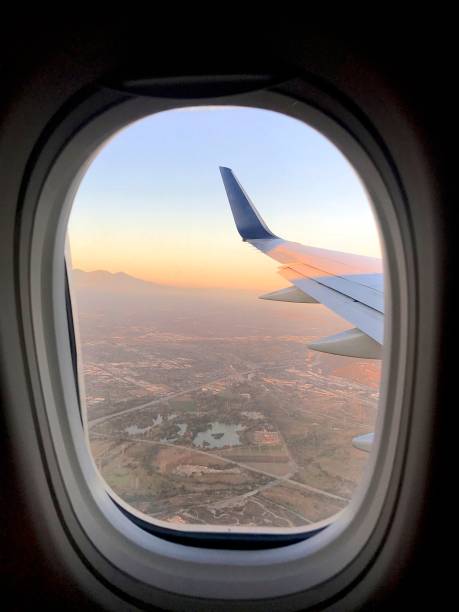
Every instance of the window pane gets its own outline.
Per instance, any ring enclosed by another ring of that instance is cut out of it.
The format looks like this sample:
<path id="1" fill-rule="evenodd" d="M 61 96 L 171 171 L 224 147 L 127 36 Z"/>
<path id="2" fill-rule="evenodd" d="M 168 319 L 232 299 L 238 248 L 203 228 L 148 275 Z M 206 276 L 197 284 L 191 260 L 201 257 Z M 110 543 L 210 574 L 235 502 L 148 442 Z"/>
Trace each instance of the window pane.
<path id="1" fill-rule="evenodd" d="M 69 224 L 72 265 L 71 279 L 80 358 L 82 403 L 87 415 L 88 439 L 95 464 L 112 492 L 147 519 L 176 528 L 200 529 L 205 528 L 280 532 L 304 528 L 335 515 L 347 505 L 361 479 L 369 455 L 355 437 L 374 432 L 379 390 L 381 361 L 320 352 L 307 347 L 327 337 L 356 327 L 358 338 L 339 338 L 331 352 L 379 356 L 380 342 L 364 323 L 359 308 L 370 310 L 382 325 L 382 277 L 378 260 L 381 256 L 378 233 L 367 195 L 357 175 L 339 151 L 319 133 L 300 122 L 271 111 L 233 107 L 201 107 L 160 113 L 133 124 L 111 139 L 92 164 L 77 193 Z M 286 240 L 366 257 L 340 260 L 340 255 L 307 251 L 297 260 L 297 248 L 268 237 L 241 240 L 229 200 L 245 197 L 223 182 L 218 166 L 229 167 L 251 199 L 270 231 Z M 290 286 L 295 291 L 263 300 L 257 297 Z M 348 300 L 342 308 L 329 308 L 334 299 Z"/>

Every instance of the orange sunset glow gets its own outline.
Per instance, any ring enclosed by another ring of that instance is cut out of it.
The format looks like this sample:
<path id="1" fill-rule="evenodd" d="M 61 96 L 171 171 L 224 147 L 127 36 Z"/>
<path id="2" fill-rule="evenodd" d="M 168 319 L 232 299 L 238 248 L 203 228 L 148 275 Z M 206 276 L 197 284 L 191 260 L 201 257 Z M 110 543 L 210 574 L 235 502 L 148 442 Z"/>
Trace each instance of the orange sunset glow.
<path id="1" fill-rule="evenodd" d="M 212 108 L 208 110 L 180 111 L 159 114 L 140 121 L 116 135 L 101 151 L 89 169 L 76 196 L 69 224 L 69 232 L 73 266 L 84 271 L 105 270 L 113 273 L 122 272 L 143 280 L 178 287 L 248 289 L 270 291 L 284 286 L 285 282 L 277 273 L 278 265 L 242 241 L 235 228 L 218 169 L 221 160 L 228 160 L 250 197 L 273 232 L 285 239 L 313 246 L 380 258 L 378 232 L 365 191 L 355 172 L 339 151 L 322 136 L 304 124 L 279 114 L 255 109 L 227 108 Z"/>

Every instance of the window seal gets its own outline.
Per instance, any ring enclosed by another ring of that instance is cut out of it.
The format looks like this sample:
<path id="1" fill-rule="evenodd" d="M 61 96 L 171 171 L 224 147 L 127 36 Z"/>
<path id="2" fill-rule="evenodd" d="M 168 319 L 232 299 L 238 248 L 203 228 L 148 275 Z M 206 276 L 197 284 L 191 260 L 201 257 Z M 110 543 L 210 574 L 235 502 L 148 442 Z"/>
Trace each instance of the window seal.
<path id="1" fill-rule="evenodd" d="M 109 495 L 110 499 L 123 515 L 127 516 L 134 524 L 150 534 L 161 538 L 167 541 L 187 546 L 211 549 L 230 550 L 261 550 L 277 548 L 301 542 L 315 536 L 328 526 L 321 526 L 304 534 L 300 533 L 286 534 L 227 533 L 219 532 L 200 532 L 192 531 L 192 524 L 189 530 L 181 531 L 147 522 L 131 513 L 120 505 Z"/>
<path id="2" fill-rule="evenodd" d="M 77 355 L 77 347 L 74 321 L 73 310 L 70 288 L 69 276 L 67 262 L 65 261 L 64 269 L 65 277 L 64 285 L 65 287 L 65 295 L 66 311 L 68 331 L 73 371 L 79 411 L 82 425 L 84 427 L 84 422 L 82 410 L 81 393 L 79 382 L 78 362 Z"/>

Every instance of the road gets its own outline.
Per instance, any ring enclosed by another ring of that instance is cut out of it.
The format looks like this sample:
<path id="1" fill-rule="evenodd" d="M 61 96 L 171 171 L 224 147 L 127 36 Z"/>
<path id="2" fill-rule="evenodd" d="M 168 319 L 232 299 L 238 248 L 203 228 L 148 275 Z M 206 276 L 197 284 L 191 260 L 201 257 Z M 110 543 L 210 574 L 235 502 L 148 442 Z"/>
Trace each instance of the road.
<path id="1" fill-rule="evenodd" d="M 197 453 L 213 459 L 217 458 L 229 464 L 238 466 L 243 469 L 267 476 L 272 479 L 274 478 L 278 482 L 285 482 L 294 486 L 308 491 L 312 493 L 320 495 L 343 502 L 347 504 L 351 499 L 342 497 L 324 490 L 313 487 L 293 480 L 287 476 L 274 476 L 271 473 L 219 455 L 218 454 L 196 449 L 191 447 L 177 444 L 136 438 L 132 436 L 112 436 L 105 434 L 92 432 L 91 437 L 99 437 L 105 439 L 135 443 L 141 443 L 176 448 Z"/>
<path id="2" fill-rule="evenodd" d="M 147 408 L 190 393 L 201 390 L 204 387 L 227 380 L 233 377 L 246 376 L 261 370 L 265 371 L 270 370 L 283 369 L 287 367 L 291 367 L 292 363 L 269 367 L 265 367 L 264 364 L 260 364 L 259 367 L 242 372 L 235 372 L 231 374 L 227 374 L 218 378 L 206 382 L 202 381 L 197 385 L 182 391 L 174 392 L 149 401 L 137 406 L 129 408 L 94 419 L 88 419 L 88 423 L 91 428 L 98 424 L 119 416 L 135 412 L 142 409 Z M 99 366 L 96 366 L 105 371 L 110 372 Z"/>

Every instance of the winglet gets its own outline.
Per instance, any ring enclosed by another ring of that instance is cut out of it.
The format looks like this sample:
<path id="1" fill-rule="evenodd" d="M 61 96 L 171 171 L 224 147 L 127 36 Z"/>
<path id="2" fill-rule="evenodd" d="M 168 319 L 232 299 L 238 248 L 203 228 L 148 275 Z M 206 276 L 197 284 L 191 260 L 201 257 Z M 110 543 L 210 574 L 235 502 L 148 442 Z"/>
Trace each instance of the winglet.
<path id="1" fill-rule="evenodd" d="M 233 172 L 230 168 L 220 167 L 220 171 L 237 229 L 243 240 L 258 239 L 272 239 L 278 237 L 272 233 L 266 225 L 253 204 L 236 178 Z"/>

